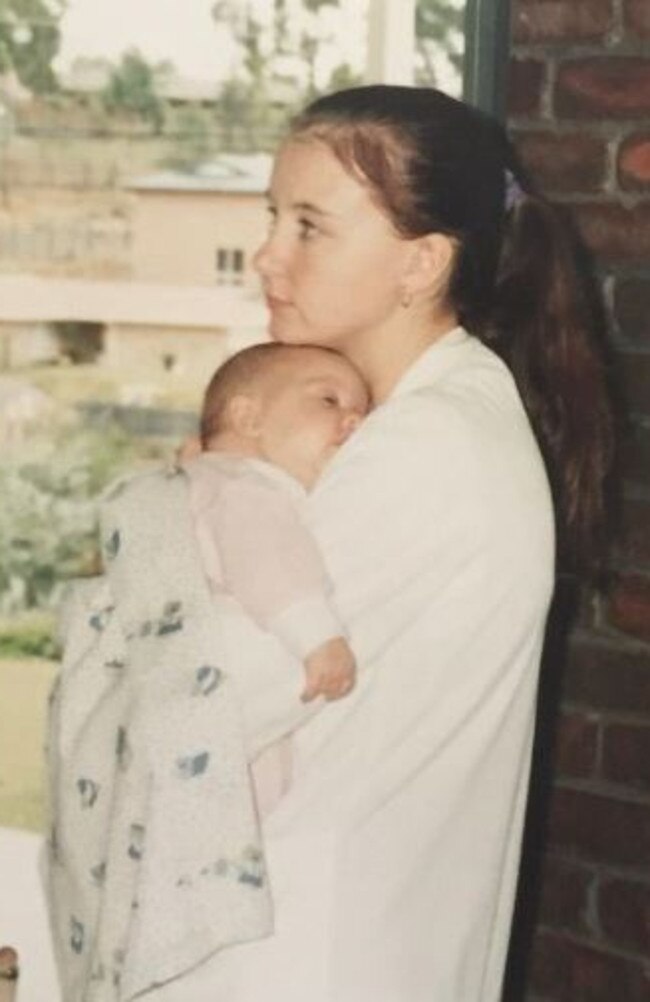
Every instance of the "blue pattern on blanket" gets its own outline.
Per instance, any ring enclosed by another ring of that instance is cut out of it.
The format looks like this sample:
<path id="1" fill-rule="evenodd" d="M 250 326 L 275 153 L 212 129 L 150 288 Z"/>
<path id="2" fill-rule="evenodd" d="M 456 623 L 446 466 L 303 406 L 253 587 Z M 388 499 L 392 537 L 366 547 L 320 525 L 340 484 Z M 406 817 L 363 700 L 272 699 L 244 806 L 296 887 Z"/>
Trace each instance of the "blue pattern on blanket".
<path id="1" fill-rule="evenodd" d="M 220 668 L 209 665 L 203 665 L 196 670 L 195 679 L 193 690 L 194 695 L 209 695 L 217 689 L 223 680 L 223 673 Z"/>
<path id="2" fill-rule="evenodd" d="M 104 555 L 107 560 L 110 560 L 115 558 L 119 552 L 121 541 L 120 531 L 116 528 L 108 537 L 104 545 Z"/>
<path id="3" fill-rule="evenodd" d="M 210 757 L 208 752 L 203 751 L 196 754 L 182 756 L 176 760 L 176 766 L 178 774 L 185 779 L 193 778 L 200 775 L 206 771 Z"/>
<path id="4" fill-rule="evenodd" d="M 84 939 L 85 929 L 83 924 L 73 915 L 70 916 L 70 948 L 77 954 L 82 954 L 84 947 Z"/>
<path id="5" fill-rule="evenodd" d="M 93 807 L 99 794 L 99 785 L 91 779 L 85 778 L 79 778 L 77 781 L 77 788 L 79 793 L 82 808 L 87 809 Z"/>

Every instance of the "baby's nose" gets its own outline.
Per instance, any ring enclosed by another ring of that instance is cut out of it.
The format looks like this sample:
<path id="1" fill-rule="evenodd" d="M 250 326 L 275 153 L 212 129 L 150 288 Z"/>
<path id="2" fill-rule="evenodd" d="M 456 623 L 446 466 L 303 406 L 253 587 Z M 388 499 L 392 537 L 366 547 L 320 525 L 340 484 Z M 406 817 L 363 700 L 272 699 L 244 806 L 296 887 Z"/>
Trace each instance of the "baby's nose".
<path id="1" fill-rule="evenodd" d="M 360 425 L 362 418 L 360 414 L 356 411 L 348 411 L 342 418 L 340 427 L 341 433 L 341 442 L 345 441 L 356 429 Z"/>

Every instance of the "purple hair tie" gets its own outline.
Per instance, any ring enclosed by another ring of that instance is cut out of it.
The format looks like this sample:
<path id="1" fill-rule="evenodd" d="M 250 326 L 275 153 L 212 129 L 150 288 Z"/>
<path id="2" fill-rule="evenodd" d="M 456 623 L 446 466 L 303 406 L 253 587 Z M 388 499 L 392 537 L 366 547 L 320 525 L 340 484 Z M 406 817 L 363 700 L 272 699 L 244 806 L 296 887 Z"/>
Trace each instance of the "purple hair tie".
<path id="1" fill-rule="evenodd" d="M 505 171 L 505 211 L 509 212 L 519 204 L 526 197 L 526 193 L 512 172 L 506 168 Z"/>

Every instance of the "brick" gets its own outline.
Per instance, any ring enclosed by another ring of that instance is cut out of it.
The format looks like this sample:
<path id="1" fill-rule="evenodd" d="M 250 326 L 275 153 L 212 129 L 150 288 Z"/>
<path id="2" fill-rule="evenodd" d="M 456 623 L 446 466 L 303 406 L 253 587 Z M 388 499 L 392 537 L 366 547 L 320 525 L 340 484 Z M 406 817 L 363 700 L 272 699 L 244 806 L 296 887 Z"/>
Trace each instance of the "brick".
<path id="1" fill-rule="evenodd" d="M 650 204 L 642 203 L 630 208 L 614 202 L 604 203 L 589 202 L 572 206 L 572 212 L 587 247 L 598 257 L 609 262 L 646 264 L 650 253 Z"/>
<path id="2" fill-rule="evenodd" d="M 597 718 L 578 712 L 565 712 L 560 715 L 557 726 L 554 753 L 554 761 L 555 771 L 558 775 L 566 777 L 589 777 L 595 773 L 599 731 Z"/>
<path id="3" fill-rule="evenodd" d="M 550 132 L 526 132 L 515 136 L 517 149 L 524 165 L 542 189 L 551 192 L 580 192 L 588 194 L 602 190 L 606 174 L 607 153 L 605 141 L 601 138 L 575 133 L 558 135 Z"/>
<path id="4" fill-rule="evenodd" d="M 626 482 L 640 485 L 645 487 L 650 486 L 650 427 L 635 421 L 630 420 L 620 441 L 620 474 Z M 637 628 L 625 627 L 631 633 L 637 634 Z"/>
<path id="5" fill-rule="evenodd" d="M 512 22 L 513 41 L 524 44 L 557 42 L 566 43 L 603 40 L 613 26 L 612 0 L 573 0 L 569 2 L 558 0 L 520 0 L 515 7 Z"/>
<path id="6" fill-rule="evenodd" d="M 641 37 L 646 38 L 650 37 L 650 6 L 647 0 L 624 0 L 623 12 L 624 20 L 624 25 L 628 32 L 632 32 Z"/>
<path id="7" fill-rule="evenodd" d="M 650 278 L 641 278 L 621 279 L 616 282 L 614 290 L 614 311 L 620 334 L 627 340 L 642 347 L 650 347 Z"/>
<path id="8" fill-rule="evenodd" d="M 547 1002 L 647 1002 L 650 998 L 650 970 L 643 960 L 618 956 L 598 947 L 576 942 L 560 934 L 545 931 L 538 934 L 533 953 L 532 976 L 532 988 Z"/>
<path id="9" fill-rule="evenodd" d="M 538 992 L 541 998 L 545 1000 L 549 999 L 553 1002 L 568 1002 L 568 994 L 571 978 L 571 942 L 557 934 L 545 932 L 538 933 L 535 939 L 532 953 L 531 974 L 530 980 L 533 991 Z"/>
<path id="10" fill-rule="evenodd" d="M 608 600 L 608 618 L 611 624 L 621 631 L 643 640 L 650 641 L 650 576 L 635 574 L 627 574 L 618 578 L 611 588 Z M 650 715 L 650 705 L 647 709 Z"/>
<path id="11" fill-rule="evenodd" d="M 647 725 L 626 723 L 612 724 L 605 728 L 603 738 L 602 774 L 605 779 L 634 788 L 650 791 L 650 720 Z"/>
<path id="12" fill-rule="evenodd" d="M 643 649 L 628 649 L 610 643 L 606 644 L 588 641 L 579 642 L 574 639 L 570 645 L 569 657 L 563 680 L 563 697 L 572 703 L 597 710 L 616 712 L 638 712 L 640 708 L 650 706 L 650 651 Z"/>
<path id="13" fill-rule="evenodd" d="M 548 853 L 544 859 L 541 880 L 540 920 L 543 924 L 559 929 L 564 929 L 580 934 L 589 934 L 590 930 L 587 918 L 589 890 L 595 879 L 593 872 L 581 865 L 561 859 Z"/>
<path id="14" fill-rule="evenodd" d="M 559 68 L 555 88 L 554 102 L 556 113 L 561 117 L 593 119 L 631 119 L 650 115 L 650 60 L 630 57 L 594 57 L 564 62 Z"/>
<path id="15" fill-rule="evenodd" d="M 613 879 L 604 882 L 600 889 L 598 897 L 598 909 L 602 931 L 612 945 L 650 956 L 650 887 L 629 881 Z"/>
<path id="16" fill-rule="evenodd" d="M 548 844 L 568 855 L 590 862 L 612 865 L 626 865 L 640 868 L 650 865 L 650 805 L 630 800 L 618 799 L 600 794 L 565 788 L 557 788 L 552 795 L 547 834 Z"/>
<path id="17" fill-rule="evenodd" d="M 617 168 L 619 185 L 626 190 L 639 191 L 645 191 L 650 190 L 650 133 L 645 132 L 635 134 L 627 138 L 621 145 L 619 150 Z"/>
<path id="18" fill-rule="evenodd" d="M 623 507 L 621 536 L 614 548 L 623 562 L 639 567 L 650 567 L 650 501 L 642 498 L 627 499 Z"/>
<path id="19" fill-rule="evenodd" d="M 622 397 L 623 402 L 630 413 L 640 415 L 650 415 L 650 352 L 617 352 L 614 363 L 614 372 Z"/>
<path id="20" fill-rule="evenodd" d="M 530 59 L 514 59 L 509 62 L 507 92 L 508 114 L 512 116 L 536 116 L 540 115 L 543 89 L 546 76 L 545 66 L 542 62 Z"/>

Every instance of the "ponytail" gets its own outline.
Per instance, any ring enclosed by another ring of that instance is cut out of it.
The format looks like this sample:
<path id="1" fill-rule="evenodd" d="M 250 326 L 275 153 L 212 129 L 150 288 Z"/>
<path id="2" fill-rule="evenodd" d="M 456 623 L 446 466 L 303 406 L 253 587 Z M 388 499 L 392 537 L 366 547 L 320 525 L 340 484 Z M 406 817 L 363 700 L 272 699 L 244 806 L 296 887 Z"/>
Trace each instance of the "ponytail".
<path id="1" fill-rule="evenodd" d="M 596 342 L 593 312 L 587 301 L 586 288 L 579 275 L 576 251 L 569 232 L 557 209 L 540 197 L 523 193 L 507 214 L 490 323 L 476 333 L 500 354 L 514 375 L 546 463 L 558 517 L 558 557 L 561 570 L 593 570 L 598 566 L 605 522 L 605 480 L 611 465 L 613 450 L 613 427 L 602 354 Z"/>

